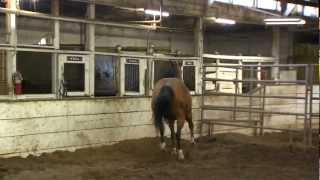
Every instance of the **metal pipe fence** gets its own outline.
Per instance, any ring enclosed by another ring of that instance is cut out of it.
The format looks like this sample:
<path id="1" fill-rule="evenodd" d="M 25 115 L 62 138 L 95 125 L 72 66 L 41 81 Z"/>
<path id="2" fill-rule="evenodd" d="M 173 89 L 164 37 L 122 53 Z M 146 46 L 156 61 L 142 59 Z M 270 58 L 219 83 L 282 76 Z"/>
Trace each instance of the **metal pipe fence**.
<path id="1" fill-rule="evenodd" d="M 202 87 L 201 110 L 202 124 L 201 122 L 200 133 L 202 136 L 203 127 L 204 123 L 208 125 L 208 133 L 209 135 L 213 134 L 214 125 L 218 125 L 236 127 L 251 128 L 254 130 L 254 134 L 257 135 L 259 129 L 259 135 L 263 134 L 265 130 L 275 130 L 291 132 L 302 132 L 299 129 L 285 128 L 266 126 L 265 120 L 267 115 L 270 116 L 274 115 L 298 117 L 303 117 L 303 140 L 305 145 L 308 146 L 312 145 L 312 118 L 320 114 L 313 112 L 314 101 L 319 101 L 319 97 L 313 97 L 314 76 L 314 70 L 317 65 L 309 64 L 271 64 L 267 65 L 263 64 L 251 65 L 233 65 L 213 63 L 209 63 L 207 61 L 202 67 Z M 254 78 L 254 73 L 258 72 L 256 68 L 260 69 L 264 67 L 271 68 L 276 68 L 281 67 L 290 69 L 295 68 L 303 68 L 305 71 L 305 79 L 301 80 L 264 79 Z M 293 111 L 289 109 L 285 109 L 281 111 L 270 110 L 265 106 L 268 106 L 267 99 L 282 100 L 291 100 L 295 102 L 302 101 L 303 105 L 302 111 Z M 304 92 L 302 95 L 297 93 L 294 95 L 287 93 L 283 95 L 276 94 L 276 95 L 267 93 L 266 90 L 269 87 L 277 87 L 284 86 L 286 85 L 300 87 L 300 86 L 304 87 Z M 233 97 L 233 103 L 227 106 L 211 105 L 206 102 L 206 97 L 210 96 L 225 97 Z M 216 88 L 220 86 L 216 83 L 233 83 L 234 87 L 234 91 L 232 93 L 228 92 L 223 92 L 217 88 L 210 90 L 206 90 L 207 82 L 214 84 Z M 232 118 L 227 119 L 219 118 L 205 117 L 206 113 L 211 111 L 226 111 L 232 113 Z M 219 68 L 234 68 L 236 73 L 235 78 L 222 78 L 216 73 Z M 239 78 L 238 73 L 239 71 L 243 72 L 244 69 L 250 69 L 250 78 Z M 246 93 L 242 93 L 239 89 L 240 85 L 245 83 L 249 83 L 249 91 Z M 238 120 L 237 113 L 248 113 L 247 119 Z M 240 105 L 239 98 L 247 98 L 247 106 Z M 254 100 L 259 102 L 258 106 L 253 104 Z M 208 68 L 216 68 L 215 72 Z M 254 119 L 254 115 L 258 115 L 258 119 Z M 214 73 L 214 76 L 207 76 Z M 257 86 L 253 86 L 254 82 Z"/>

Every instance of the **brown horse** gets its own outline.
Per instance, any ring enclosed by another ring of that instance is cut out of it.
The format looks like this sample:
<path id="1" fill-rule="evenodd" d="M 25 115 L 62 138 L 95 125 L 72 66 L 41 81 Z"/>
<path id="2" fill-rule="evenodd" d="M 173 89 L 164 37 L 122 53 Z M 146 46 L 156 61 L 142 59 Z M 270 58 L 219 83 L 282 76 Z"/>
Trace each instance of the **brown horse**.
<path id="1" fill-rule="evenodd" d="M 182 80 L 177 78 L 165 78 L 158 81 L 155 86 L 152 97 L 152 107 L 154 122 L 156 127 L 160 132 L 160 146 L 163 151 L 165 147 L 164 134 L 164 119 L 168 123 L 171 133 L 171 138 L 173 150 L 173 153 L 176 154 L 178 148 L 178 159 L 180 160 L 184 159 L 184 155 L 182 150 L 180 141 L 181 139 L 181 131 L 183 127 L 185 121 L 187 121 L 189 125 L 191 136 L 191 142 L 194 143 L 194 137 L 192 117 L 192 101 L 190 93 L 188 89 Z M 176 119 L 177 121 L 177 131 L 175 135 L 174 124 Z"/>

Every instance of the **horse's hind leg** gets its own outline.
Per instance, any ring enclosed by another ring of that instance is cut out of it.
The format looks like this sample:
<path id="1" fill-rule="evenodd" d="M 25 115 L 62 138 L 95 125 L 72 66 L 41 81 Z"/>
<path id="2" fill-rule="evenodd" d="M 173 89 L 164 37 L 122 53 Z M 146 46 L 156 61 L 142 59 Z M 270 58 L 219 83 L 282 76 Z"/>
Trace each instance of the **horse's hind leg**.
<path id="1" fill-rule="evenodd" d="M 166 147 L 164 136 L 164 124 L 161 124 L 159 128 L 160 134 L 160 146 L 161 150 L 165 150 L 165 145 Z"/>
<path id="2" fill-rule="evenodd" d="M 192 114 L 188 115 L 186 119 L 188 123 L 190 131 L 191 141 L 192 144 L 195 144 L 194 135 L 194 125 L 192 119 L 192 115 L 190 115 Z"/>
<path id="3" fill-rule="evenodd" d="M 176 141 L 174 126 L 174 120 L 167 120 L 169 121 L 168 125 L 169 123 L 169 127 L 171 132 L 171 136 L 172 150 L 172 154 L 176 154 L 177 152 L 176 148 L 176 144 L 175 139 Z"/>
<path id="4" fill-rule="evenodd" d="M 178 119 L 177 122 L 177 131 L 176 136 L 177 144 L 178 154 L 178 158 L 179 160 L 183 160 L 184 158 L 183 149 L 182 151 L 181 144 L 181 131 L 183 127 L 184 123 L 184 119 Z"/>

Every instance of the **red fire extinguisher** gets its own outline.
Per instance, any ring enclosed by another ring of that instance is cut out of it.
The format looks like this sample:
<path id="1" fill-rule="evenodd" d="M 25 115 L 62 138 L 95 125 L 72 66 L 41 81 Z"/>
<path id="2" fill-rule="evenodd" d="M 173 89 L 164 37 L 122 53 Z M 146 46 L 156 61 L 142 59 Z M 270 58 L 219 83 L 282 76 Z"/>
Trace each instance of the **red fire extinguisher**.
<path id="1" fill-rule="evenodd" d="M 16 71 L 13 75 L 14 91 L 16 95 L 21 95 L 22 93 L 22 81 L 23 79 L 21 73 L 17 71 L 17 73 Z"/>

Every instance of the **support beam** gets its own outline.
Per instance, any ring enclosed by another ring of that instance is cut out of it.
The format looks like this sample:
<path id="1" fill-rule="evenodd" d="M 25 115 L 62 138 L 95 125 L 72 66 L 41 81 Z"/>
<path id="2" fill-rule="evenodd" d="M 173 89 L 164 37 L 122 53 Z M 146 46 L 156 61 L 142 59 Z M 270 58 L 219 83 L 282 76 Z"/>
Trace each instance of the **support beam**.
<path id="1" fill-rule="evenodd" d="M 57 77 L 58 71 L 58 53 L 53 53 L 52 58 L 52 66 L 53 70 L 52 71 L 52 92 L 56 94 L 57 94 L 59 90 L 59 81 Z M 54 25 L 53 28 L 54 35 L 53 40 L 53 45 L 55 50 L 59 50 L 60 48 L 60 21 L 58 20 L 53 20 Z M 51 11 L 52 15 L 58 17 L 60 14 L 60 5 L 59 0 L 52 0 L 52 6 Z"/>
<path id="2" fill-rule="evenodd" d="M 194 41 L 195 47 L 195 56 L 199 57 L 202 56 L 203 52 L 203 45 L 204 47 L 203 42 L 204 44 L 203 37 L 203 19 L 202 17 L 198 17 L 196 20 L 194 31 L 194 37 L 195 43 Z"/>
<path id="3" fill-rule="evenodd" d="M 12 96 L 14 95 L 14 85 L 12 81 L 12 75 L 15 71 L 16 73 L 16 51 L 14 50 L 10 51 L 7 51 L 7 74 L 7 78 L 9 90 L 9 95 Z M 17 35 L 16 26 L 17 28 L 16 19 L 16 14 L 6 14 L 6 29 L 8 36 L 7 36 L 9 44 L 14 47 L 18 46 L 17 45 Z M 6 8 L 14 11 L 17 9 L 16 6 L 16 0 L 9 0 L 11 1 L 7 1 Z"/>
<path id="4" fill-rule="evenodd" d="M 53 44 L 55 49 L 59 49 L 60 47 L 60 21 L 58 20 L 54 20 L 54 37 Z M 52 7 L 51 12 L 52 10 L 52 15 L 58 17 L 60 13 L 59 10 L 59 0 L 52 0 Z"/>
<path id="5" fill-rule="evenodd" d="M 279 64 L 280 56 L 280 29 L 279 27 L 275 27 L 273 28 L 272 45 L 272 55 L 275 59 L 275 64 Z M 277 67 L 273 67 L 272 72 L 272 77 L 273 79 L 278 80 L 279 78 L 279 68 Z"/>
<path id="6" fill-rule="evenodd" d="M 93 24 L 89 23 L 91 24 L 86 24 L 86 43 L 85 41 L 86 50 L 90 52 L 89 75 L 90 73 L 89 88 L 89 94 L 90 96 L 94 96 L 94 90 L 95 82 L 94 84 L 95 78 L 95 62 L 94 64 L 95 58 L 95 53 L 94 55 L 95 49 L 95 24 Z M 95 19 L 95 1 L 93 0 L 89 2 L 87 6 L 87 19 L 91 21 L 94 21 Z"/>
<path id="7" fill-rule="evenodd" d="M 319 3 L 318 0 L 313 1 L 311 0 L 312 1 L 300 0 L 284 0 L 286 1 L 282 0 L 276 0 L 281 2 L 282 1 L 286 3 L 290 3 L 297 4 L 305 6 L 319 7 Z"/>

